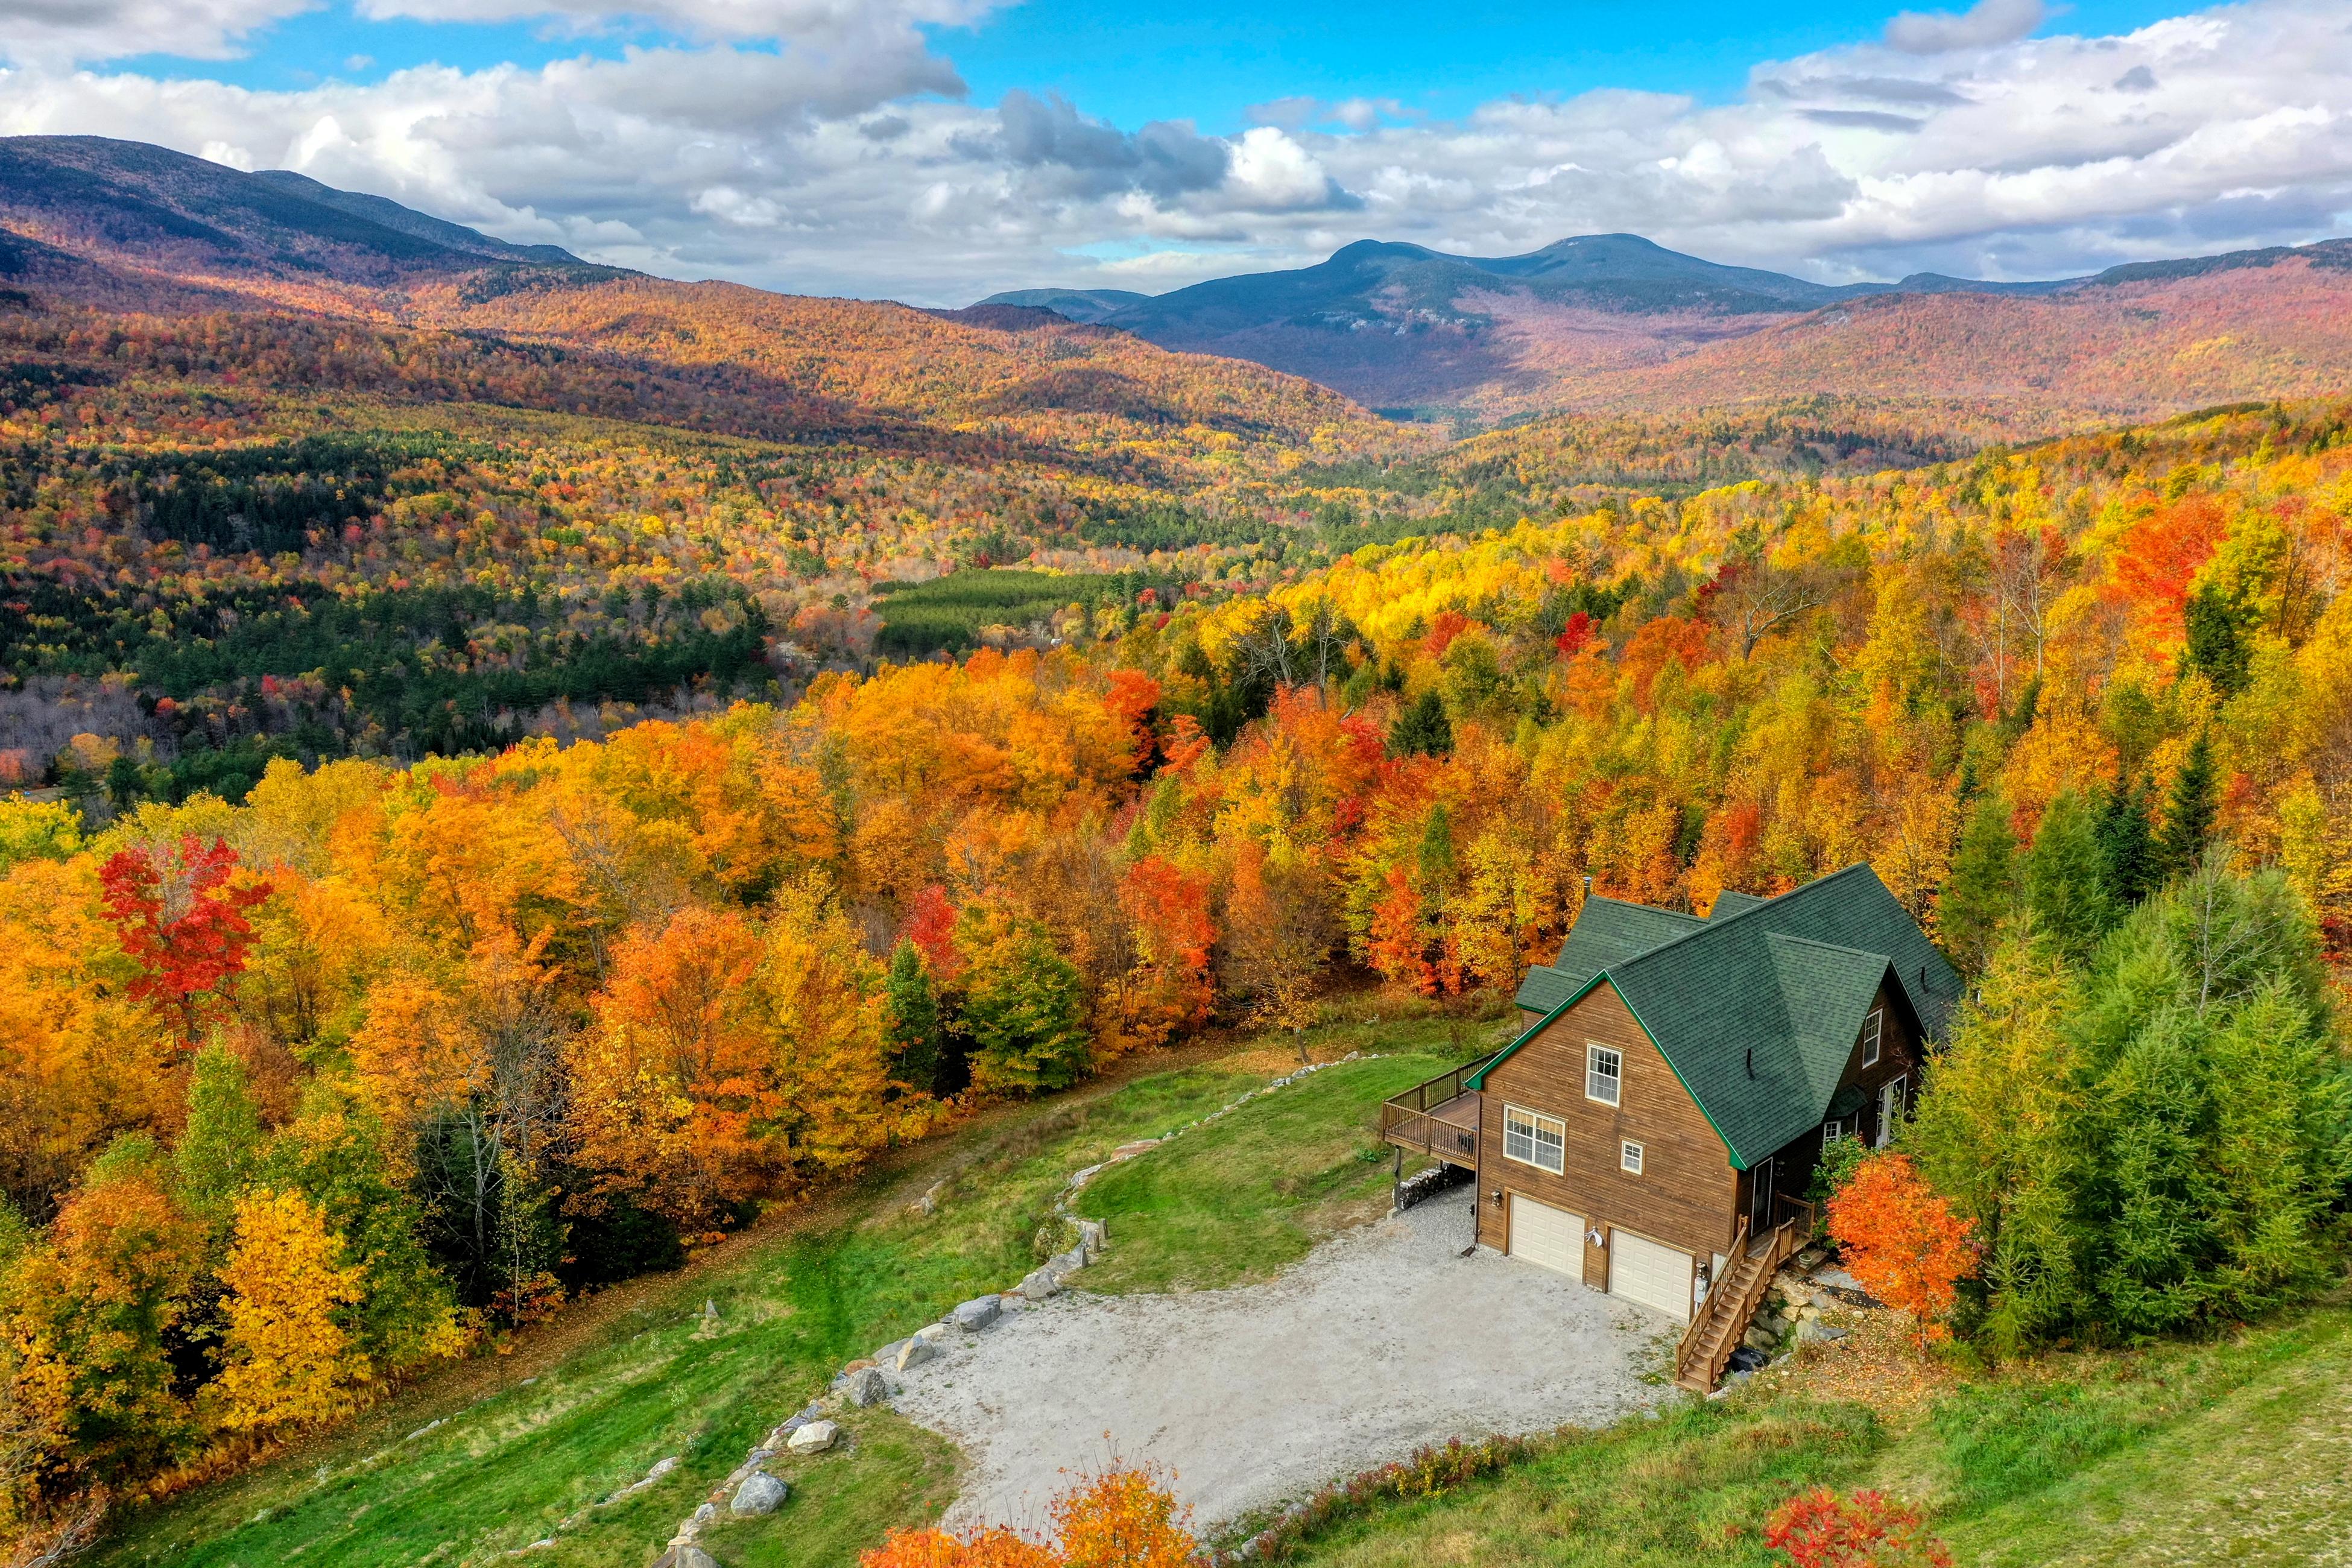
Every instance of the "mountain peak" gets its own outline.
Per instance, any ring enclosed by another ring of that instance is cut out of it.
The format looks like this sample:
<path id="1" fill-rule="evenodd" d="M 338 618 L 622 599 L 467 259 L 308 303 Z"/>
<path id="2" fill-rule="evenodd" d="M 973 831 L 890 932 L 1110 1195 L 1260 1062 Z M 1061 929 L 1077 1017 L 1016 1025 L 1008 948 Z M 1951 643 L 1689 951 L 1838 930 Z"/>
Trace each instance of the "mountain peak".
<path id="1" fill-rule="evenodd" d="M 66 235 L 77 253 L 105 265 L 147 270 L 167 255 L 175 271 L 313 283 L 324 281 L 382 283 L 396 277 L 477 272 L 487 266 L 520 266 L 611 276 L 555 246 L 518 246 L 373 195 L 340 190 L 289 170 L 247 172 L 162 147 L 98 136 L 0 137 L 0 226 Z"/>

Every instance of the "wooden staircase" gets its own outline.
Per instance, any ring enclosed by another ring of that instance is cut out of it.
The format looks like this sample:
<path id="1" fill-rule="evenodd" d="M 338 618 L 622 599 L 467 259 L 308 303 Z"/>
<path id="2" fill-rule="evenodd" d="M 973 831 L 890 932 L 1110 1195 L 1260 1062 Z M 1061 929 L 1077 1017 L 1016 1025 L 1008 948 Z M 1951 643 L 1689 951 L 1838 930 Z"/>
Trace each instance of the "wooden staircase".
<path id="1" fill-rule="evenodd" d="M 1676 1384 L 1704 1395 L 1715 1391 L 1731 1355 L 1738 1347 L 1780 1266 L 1800 1248 L 1811 1231 L 1811 1205 L 1781 1201 L 1793 1211 L 1763 1237 L 1750 1238 L 1747 1220 L 1741 1220 L 1730 1254 L 1733 1262 L 1725 1279 L 1716 1284 L 1676 1349 Z"/>

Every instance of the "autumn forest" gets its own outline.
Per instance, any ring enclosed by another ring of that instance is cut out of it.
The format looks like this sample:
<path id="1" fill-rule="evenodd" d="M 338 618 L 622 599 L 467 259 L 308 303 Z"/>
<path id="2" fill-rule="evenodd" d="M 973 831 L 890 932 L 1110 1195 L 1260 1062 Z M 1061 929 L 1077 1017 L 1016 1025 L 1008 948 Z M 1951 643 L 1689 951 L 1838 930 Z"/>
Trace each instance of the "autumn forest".
<path id="1" fill-rule="evenodd" d="M 1488 1015 L 1557 947 L 1588 892 L 1698 912 L 1867 861 L 1979 988 L 1940 1107 L 1932 1076 L 1914 1152 L 1993 1248 L 1952 1322 L 1999 1349 L 2209 1325 L 2309 1293 L 2335 1276 L 2351 1168 L 2341 1024 L 2352 924 L 2352 403 L 2236 404 L 2119 427 L 1945 401 L 1814 395 L 1661 416 L 1557 414 L 1474 432 L 1384 420 L 1307 382 L 1013 309 L 933 313 L 516 264 L 394 283 L 255 278 L 198 257 L 148 269 L 32 224 L 0 310 L 0 807 L 1 1518 L 34 1536 L 101 1500 L 163 1497 L 225 1474 L 448 1359 L 491 1352 L 606 1286 L 667 1268 L 896 1148 L 1216 1027 L 1296 1029 L 1366 988 Z M 2261 1097 L 2219 1067 L 2167 1152 L 2118 1141 L 2171 976 L 2227 907 L 2242 946 L 2197 1024 L 2243 1044 Z M 2037 1060 L 2083 1087 L 2039 1124 L 2065 1159 L 1986 1176 L 2001 1079 Z M 2150 1163 L 2210 1154 L 2234 1220 L 2182 1240 Z M 2258 1134 L 2282 1153 L 2236 1188 L 2229 1151 Z M 2104 1019 L 2106 1058 L 2067 1032 L 2075 1014 Z"/>

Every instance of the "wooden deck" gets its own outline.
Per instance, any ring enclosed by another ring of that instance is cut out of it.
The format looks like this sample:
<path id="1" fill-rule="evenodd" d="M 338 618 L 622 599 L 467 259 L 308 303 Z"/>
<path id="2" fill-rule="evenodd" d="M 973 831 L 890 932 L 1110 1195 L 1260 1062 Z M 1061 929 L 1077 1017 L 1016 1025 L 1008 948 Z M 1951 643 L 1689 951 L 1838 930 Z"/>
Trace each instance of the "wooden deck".
<path id="1" fill-rule="evenodd" d="M 1381 1138 L 1402 1150 L 1473 1170 L 1476 1169 L 1481 1112 L 1479 1093 L 1464 1088 L 1464 1081 L 1484 1065 L 1484 1059 L 1461 1066 L 1389 1100 L 1381 1108 Z"/>

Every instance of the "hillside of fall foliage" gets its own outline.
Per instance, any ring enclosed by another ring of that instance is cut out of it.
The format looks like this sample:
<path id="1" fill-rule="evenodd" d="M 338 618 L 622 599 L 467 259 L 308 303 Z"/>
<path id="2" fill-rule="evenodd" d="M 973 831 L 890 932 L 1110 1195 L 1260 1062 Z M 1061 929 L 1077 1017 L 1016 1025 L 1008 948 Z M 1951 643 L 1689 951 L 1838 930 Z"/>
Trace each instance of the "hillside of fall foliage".
<path id="1" fill-rule="evenodd" d="M 1142 593 L 1066 624 L 1061 646 L 816 675 L 801 699 L 420 763 L 273 760 L 240 805 L 217 797 L 26 802 L 0 806 L 0 1178 L 8 1200 L 7 1364 L 21 1428 L 5 1482 L 20 1521 L 95 1487 L 120 1495 L 180 1485 L 603 1283 L 660 1266 L 974 1100 L 1055 1089 L 1218 1017 L 1288 1023 L 1351 974 L 1439 997 L 1505 993 L 1559 942 L 1584 890 L 1704 910 L 1726 889 L 1767 895 L 1864 859 L 1966 965 L 1990 940 L 1979 874 L 1991 851 L 2128 819 L 2155 857 L 2276 868 L 2340 965 L 2352 944 L 2352 603 L 2345 589 L 2350 409 L 2315 405 L 2241 413 L 1870 477 L 1767 479 L 1356 549 L 1326 567 L 1220 595 Z M 299 1356 L 258 1330 L 274 1310 L 324 1325 Z"/>
<path id="2" fill-rule="evenodd" d="M 2105 306 L 1872 299 L 1612 385 L 1612 411 L 1526 418 L 1449 445 L 1304 381 L 1006 307 L 944 314 L 620 275 L 235 172 L 142 163 L 110 142 L 51 163 L 42 200 L 0 209 L 0 1521 L 37 1541 L 223 1472 L 614 1282 L 662 1268 L 985 1101 L 1051 1091 L 1214 1023 L 1297 1026 L 1338 987 L 1382 985 L 1462 1005 L 1498 1005 L 1596 892 L 1697 910 L 1866 860 L 1970 973 L 2011 973 L 2021 928 L 2088 951 L 2093 922 L 2195 874 L 2248 874 L 2313 937 L 2312 996 L 2352 958 L 2352 598 L 2345 592 L 2352 405 L 2315 395 L 2005 445 L 2192 396 L 2331 393 L 2335 277 L 2309 261 L 2153 281 Z"/>

